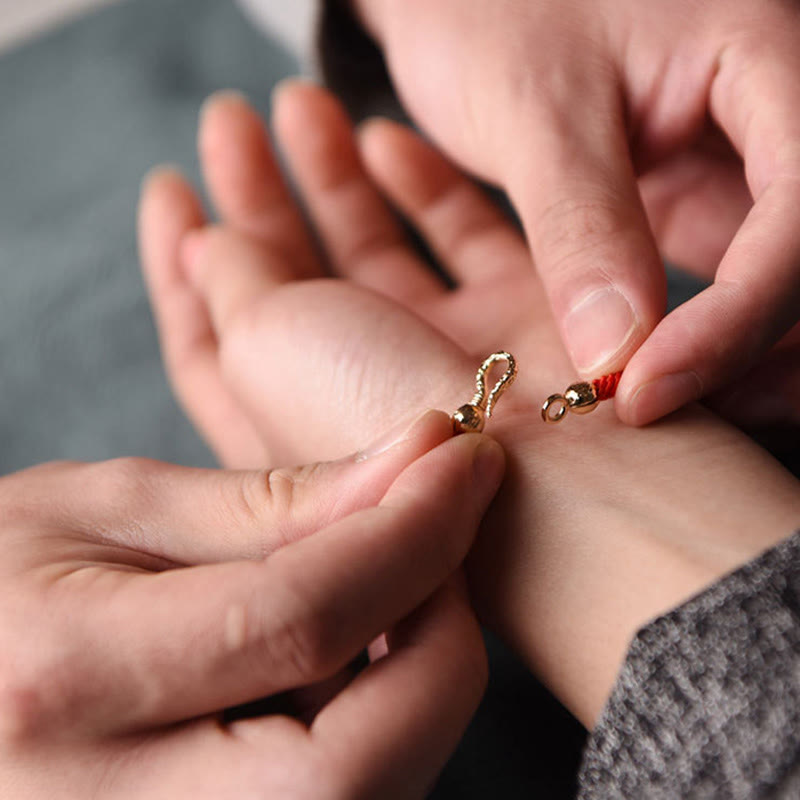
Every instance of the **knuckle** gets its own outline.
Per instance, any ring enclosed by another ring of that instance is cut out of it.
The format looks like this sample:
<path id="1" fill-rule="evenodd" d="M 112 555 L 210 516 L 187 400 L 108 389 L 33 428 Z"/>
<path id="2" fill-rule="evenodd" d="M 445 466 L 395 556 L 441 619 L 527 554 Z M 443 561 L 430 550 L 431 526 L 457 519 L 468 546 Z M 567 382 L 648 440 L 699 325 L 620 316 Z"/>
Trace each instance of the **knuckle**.
<path id="1" fill-rule="evenodd" d="M 51 634 L 53 640 L 45 653 L 40 652 L 40 643 L 35 647 L 20 647 L 19 635 L 12 636 L 16 641 L 15 647 L 4 650 L 18 654 L 13 662 L 6 661 L 0 665 L 0 741 L 8 746 L 20 745 L 42 736 L 54 728 L 53 719 L 65 713 L 69 714 L 69 706 L 72 702 L 73 694 L 64 684 L 64 676 L 69 670 L 64 642 L 59 643 Z"/>
<path id="2" fill-rule="evenodd" d="M 546 208 L 539 219 L 537 240 L 545 256 L 547 270 L 566 269 L 569 264 L 607 244 L 616 244 L 621 237 L 629 235 L 635 228 L 631 220 L 625 218 L 610 200 L 576 200 L 567 198 L 557 201 Z"/>
<path id="3" fill-rule="evenodd" d="M 136 493 L 146 486 L 162 472 L 162 466 L 159 462 L 149 459 L 138 457 L 122 457 L 88 466 L 94 473 L 93 480 L 99 482 L 103 488 L 117 496 L 127 496 Z"/>
<path id="4" fill-rule="evenodd" d="M 267 471 L 261 484 L 264 490 L 263 497 L 264 503 L 275 514 L 288 517 L 293 513 L 297 500 L 298 488 L 294 475 L 291 470 L 281 468 Z"/>
<path id="5" fill-rule="evenodd" d="M 302 506 L 309 487 L 314 484 L 322 468 L 322 464 L 312 464 L 299 467 L 274 469 L 263 472 L 253 481 L 246 483 L 241 501 L 246 505 L 249 514 L 256 518 L 263 518 L 265 509 L 269 511 L 271 516 L 278 521 L 296 521 L 304 519 L 304 512 Z M 296 536 L 292 531 L 300 530 L 301 526 L 280 524 L 275 527 L 283 538 L 283 544 L 288 544 L 295 540 Z"/>
<path id="6" fill-rule="evenodd" d="M 90 481 L 98 498 L 103 498 L 130 518 L 136 518 L 138 509 L 151 506 L 155 499 L 155 490 L 159 477 L 163 475 L 163 465 L 153 460 L 137 457 L 123 457 L 88 466 L 91 471 Z"/>
<path id="7" fill-rule="evenodd" d="M 0 741 L 6 746 L 21 744 L 33 738 L 36 732 L 42 728 L 43 713 L 40 689 L 29 680 L 19 680 L 19 675 L 0 674 Z"/>
<path id="8" fill-rule="evenodd" d="M 301 576 L 293 577 L 274 570 L 281 560 L 278 554 L 265 563 L 270 576 L 267 580 L 273 588 L 268 606 L 251 600 L 227 608 L 224 621 L 226 660 L 230 662 L 246 661 L 254 674 L 262 674 L 268 682 L 296 688 L 312 684 L 328 676 L 329 672 L 337 667 L 334 644 L 337 633 L 329 612 L 313 597 L 313 590 L 302 582 Z"/>
<path id="9" fill-rule="evenodd" d="M 267 658 L 261 663 L 272 663 L 289 669 L 293 677 L 299 685 L 308 685 L 325 677 L 331 665 L 329 649 L 326 645 L 327 634 L 326 627 L 322 620 L 322 615 L 307 607 L 303 610 L 287 612 L 273 623 L 268 636 L 263 639 L 263 646 L 267 651 Z"/>

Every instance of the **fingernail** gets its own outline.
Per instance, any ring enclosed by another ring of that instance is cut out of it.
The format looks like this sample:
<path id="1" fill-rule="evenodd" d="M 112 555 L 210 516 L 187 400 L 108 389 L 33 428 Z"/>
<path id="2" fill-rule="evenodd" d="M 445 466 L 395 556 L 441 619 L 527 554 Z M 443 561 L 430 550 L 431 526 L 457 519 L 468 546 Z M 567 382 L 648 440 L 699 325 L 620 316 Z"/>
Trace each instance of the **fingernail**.
<path id="1" fill-rule="evenodd" d="M 250 106 L 248 97 L 242 92 L 238 90 L 227 89 L 214 92 L 201 104 L 200 115 L 201 120 L 206 117 L 208 113 L 217 103 L 224 102 L 231 102 Z"/>
<path id="2" fill-rule="evenodd" d="M 473 454 L 473 475 L 476 489 L 480 495 L 480 499 L 486 506 L 491 501 L 500 486 L 505 470 L 505 454 L 502 446 L 493 439 L 482 436 Z"/>
<path id="3" fill-rule="evenodd" d="M 199 268 L 207 242 L 207 238 L 202 230 L 193 230 L 186 233 L 180 245 L 180 258 L 185 272 L 190 282 L 195 286 L 199 279 L 198 272 Z"/>
<path id="4" fill-rule="evenodd" d="M 427 427 L 432 419 L 443 415 L 440 411 L 428 410 L 410 423 L 406 422 L 400 424 L 382 436 L 376 441 L 356 454 L 355 461 L 359 463 L 383 454 L 397 446 L 413 439 L 419 434 L 422 429 Z"/>
<path id="5" fill-rule="evenodd" d="M 702 382 L 695 372 L 687 371 L 663 376 L 640 387 L 635 393 L 631 401 L 632 417 L 634 425 L 645 425 L 665 415 L 702 396 L 704 392 Z"/>
<path id="6" fill-rule="evenodd" d="M 591 291 L 575 304 L 565 319 L 565 333 L 567 345 L 576 368 L 583 373 L 592 374 L 610 363 L 627 345 L 638 327 L 638 320 L 631 305 L 623 295 L 613 288 L 604 288 Z"/>

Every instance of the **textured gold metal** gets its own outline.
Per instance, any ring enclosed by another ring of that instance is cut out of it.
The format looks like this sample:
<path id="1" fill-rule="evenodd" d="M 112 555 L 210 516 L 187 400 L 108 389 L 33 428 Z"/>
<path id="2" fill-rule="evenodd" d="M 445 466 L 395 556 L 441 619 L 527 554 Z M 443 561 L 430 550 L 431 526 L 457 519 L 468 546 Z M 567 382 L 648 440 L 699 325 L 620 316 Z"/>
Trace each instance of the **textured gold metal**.
<path id="1" fill-rule="evenodd" d="M 516 359 L 509 352 L 499 351 L 489 356 L 481 365 L 476 375 L 476 391 L 470 402 L 460 407 L 452 416 L 454 433 L 481 432 L 486 422 L 491 416 L 495 406 L 499 399 L 505 391 L 514 381 L 517 375 Z M 494 365 L 501 361 L 507 362 L 507 368 L 491 390 L 488 390 L 488 377 Z"/>
<path id="2" fill-rule="evenodd" d="M 551 395 L 544 403 L 541 412 L 542 419 L 548 423 L 558 423 L 565 417 L 568 411 L 577 414 L 588 414 L 598 406 L 599 402 L 595 388 L 591 383 L 585 382 L 571 384 L 564 393 Z"/>

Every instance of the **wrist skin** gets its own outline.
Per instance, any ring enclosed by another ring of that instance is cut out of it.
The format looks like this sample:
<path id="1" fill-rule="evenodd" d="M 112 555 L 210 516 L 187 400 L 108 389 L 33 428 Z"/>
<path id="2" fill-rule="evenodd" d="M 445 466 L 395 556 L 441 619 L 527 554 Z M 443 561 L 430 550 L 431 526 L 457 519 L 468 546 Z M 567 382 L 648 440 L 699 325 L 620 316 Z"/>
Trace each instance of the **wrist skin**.
<path id="1" fill-rule="evenodd" d="M 505 484 L 491 508 L 468 565 L 473 598 L 483 618 L 523 657 L 528 666 L 587 727 L 592 728 L 610 693 L 632 637 L 644 623 L 672 609 L 791 534 L 800 524 L 800 483 L 752 440 L 696 405 L 647 428 L 635 430 L 620 423 L 607 403 L 589 417 L 570 417 L 557 428 L 545 427 L 534 413 L 512 414 L 492 421 L 488 432 L 504 445 L 509 458 Z"/>
<path id="2" fill-rule="evenodd" d="M 507 449 L 508 467 L 504 487 L 492 506 L 470 561 L 470 578 L 474 599 L 485 621 L 509 642 L 534 672 L 588 728 L 594 724 L 610 692 L 633 635 L 644 623 L 676 606 L 800 528 L 800 493 L 797 480 L 747 437 L 698 406 L 692 406 L 642 430 L 620 424 L 609 402 L 588 417 L 569 418 L 558 427 L 543 426 L 534 407 L 519 408 L 509 397 L 486 430 Z M 393 33 L 409 27 L 434 6 L 387 0 L 351 0 L 353 11 L 373 38 L 390 51 Z M 514 348 L 520 363 L 542 365 L 541 350 L 526 354 Z M 529 396 L 547 396 L 540 385 Z"/>

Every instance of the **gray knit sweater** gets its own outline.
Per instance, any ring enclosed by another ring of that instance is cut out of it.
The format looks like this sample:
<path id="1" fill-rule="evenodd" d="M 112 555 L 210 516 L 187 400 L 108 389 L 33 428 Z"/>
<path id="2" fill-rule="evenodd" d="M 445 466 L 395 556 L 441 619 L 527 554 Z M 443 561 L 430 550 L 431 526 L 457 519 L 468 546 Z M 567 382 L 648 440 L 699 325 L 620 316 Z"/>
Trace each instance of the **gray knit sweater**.
<path id="1" fill-rule="evenodd" d="M 643 628 L 635 639 L 606 708 L 588 743 L 580 774 L 580 800 L 600 798 L 732 798 L 800 798 L 800 532 L 672 612 Z"/>

